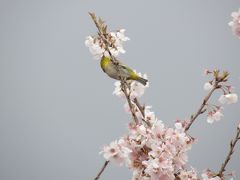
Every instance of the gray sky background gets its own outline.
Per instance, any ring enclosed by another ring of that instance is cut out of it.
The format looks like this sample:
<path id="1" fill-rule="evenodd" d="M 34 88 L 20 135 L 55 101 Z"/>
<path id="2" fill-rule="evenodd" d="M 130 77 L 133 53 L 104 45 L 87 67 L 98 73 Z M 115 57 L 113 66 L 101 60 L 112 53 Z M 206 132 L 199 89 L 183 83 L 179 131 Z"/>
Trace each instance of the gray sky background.
<path id="1" fill-rule="evenodd" d="M 84 44 L 85 36 L 96 33 L 96 29 L 89 17 L 88 11 L 93 11 L 107 21 L 110 29 L 127 28 L 126 34 L 131 40 L 125 44 L 126 54 L 121 56 L 124 62 L 138 71 L 148 73 L 150 85 L 141 101 L 152 106 L 159 119 L 163 120 L 167 125 L 171 126 L 177 118 L 183 119 L 189 117 L 199 106 L 204 95 L 203 85 L 208 79 L 202 76 L 203 68 L 217 68 L 228 70 L 231 74 L 231 84 L 236 87 L 236 92 L 239 93 L 240 41 L 232 33 L 227 24 L 231 19 L 230 14 L 240 7 L 239 1 L 231 0 L 192 1 L 188 0 L 144 1 L 77 0 L 45 0 L 41 1 L 33 0 L 0 0 L 0 144 L 0 180 L 85 180 L 92 179 L 105 161 L 98 153 L 103 145 L 111 142 L 126 132 L 126 126 L 130 119 L 123 109 L 123 101 L 112 95 L 114 81 L 103 74 L 98 61 L 94 60 Z M 196 168 L 199 172 L 208 167 L 213 170 L 218 170 L 226 155 L 229 148 L 229 141 L 235 133 L 235 128 L 240 120 L 239 103 L 229 106 L 225 106 L 223 119 L 219 122 L 211 125 L 206 122 L 206 115 L 201 116 L 193 126 L 191 130 L 191 135 L 199 139 L 189 154 L 190 165 Z M 113 180 L 131 179 L 131 173 L 124 167 L 119 167 L 111 164 L 103 174 L 102 179 Z M 240 179 L 240 148 L 239 143 L 227 169 L 237 171 L 237 179 Z M 212 102 L 216 102 L 220 92 L 213 97 Z"/>

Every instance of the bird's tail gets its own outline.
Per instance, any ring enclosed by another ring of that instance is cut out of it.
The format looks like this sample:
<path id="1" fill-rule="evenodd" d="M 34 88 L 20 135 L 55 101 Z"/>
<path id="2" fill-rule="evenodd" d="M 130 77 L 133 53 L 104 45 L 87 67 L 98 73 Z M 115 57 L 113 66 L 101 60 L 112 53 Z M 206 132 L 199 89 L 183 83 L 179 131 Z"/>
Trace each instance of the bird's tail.
<path id="1" fill-rule="evenodd" d="M 136 81 L 137 81 L 144 85 L 145 86 L 148 81 L 148 80 L 138 76 L 136 79 Z"/>

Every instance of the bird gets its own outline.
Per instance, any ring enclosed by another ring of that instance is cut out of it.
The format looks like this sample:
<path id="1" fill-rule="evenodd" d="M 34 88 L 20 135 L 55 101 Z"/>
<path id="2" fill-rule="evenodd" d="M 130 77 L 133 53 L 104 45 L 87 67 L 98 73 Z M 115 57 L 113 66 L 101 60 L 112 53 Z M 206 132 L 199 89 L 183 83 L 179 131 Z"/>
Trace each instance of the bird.
<path id="1" fill-rule="evenodd" d="M 135 72 L 130 68 L 123 64 L 118 60 L 114 60 L 114 62 L 112 61 L 110 57 L 106 56 L 103 55 L 100 62 L 101 67 L 104 72 L 110 77 L 117 80 L 125 79 L 128 80 L 134 80 L 139 82 L 145 86 L 147 84 L 148 80 L 141 77 Z"/>

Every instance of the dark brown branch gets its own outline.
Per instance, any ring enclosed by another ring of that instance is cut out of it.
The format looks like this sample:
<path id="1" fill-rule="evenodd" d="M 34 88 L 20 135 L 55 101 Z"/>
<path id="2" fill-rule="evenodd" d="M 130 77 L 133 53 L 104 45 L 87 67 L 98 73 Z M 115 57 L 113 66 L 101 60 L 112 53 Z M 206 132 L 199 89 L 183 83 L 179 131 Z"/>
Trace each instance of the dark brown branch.
<path id="1" fill-rule="evenodd" d="M 224 176 L 224 174 L 223 174 L 227 165 L 230 160 L 233 153 L 234 153 L 234 149 L 237 142 L 240 138 L 240 129 L 238 126 L 237 131 L 235 138 L 231 140 L 230 144 L 230 148 L 226 158 L 224 162 L 221 167 L 221 168 L 218 173 L 217 176 L 219 176 L 221 178 L 225 177 Z"/>
<path id="2" fill-rule="evenodd" d="M 98 180 L 105 169 L 109 163 L 111 161 L 105 161 L 105 162 L 101 169 L 97 175 L 94 179 L 94 180 Z"/>
<path id="3" fill-rule="evenodd" d="M 137 98 L 134 98 L 133 102 L 135 103 L 141 113 L 144 118 L 145 118 L 145 107 L 140 105 L 140 104 Z"/>
<path id="4" fill-rule="evenodd" d="M 198 116 L 206 111 L 204 108 L 210 98 L 215 90 L 219 88 L 219 84 L 218 86 L 219 82 L 217 81 L 216 81 L 212 89 L 211 90 L 203 100 L 202 104 L 201 105 L 195 114 L 191 116 L 191 117 L 190 121 L 185 129 L 185 131 L 188 131 L 193 123 L 197 118 Z"/>
<path id="5" fill-rule="evenodd" d="M 142 121 L 144 121 L 148 127 L 152 127 L 151 126 L 150 122 L 146 119 L 145 114 L 145 107 L 140 105 L 140 104 L 137 98 L 133 98 L 135 99 L 133 101 L 138 108 L 141 113 L 143 118 Z"/>
<path id="6" fill-rule="evenodd" d="M 98 33 L 101 38 L 106 46 L 106 49 L 109 54 L 111 58 L 111 60 L 113 63 L 118 65 L 118 63 L 115 57 L 114 57 L 109 49 L 110 44 L 107 39 L 106 32 L 104 33 L 103 34 L 102 30 L 101 26 L 100 26 L 98 21 L 97 20 L 96 15 L 94 13 L 90 13 L 89 11 L 89 13 L 96 26 L 98 30 Z M 100 19 L 102 22 L 102 23 L 104 22 Z"/>

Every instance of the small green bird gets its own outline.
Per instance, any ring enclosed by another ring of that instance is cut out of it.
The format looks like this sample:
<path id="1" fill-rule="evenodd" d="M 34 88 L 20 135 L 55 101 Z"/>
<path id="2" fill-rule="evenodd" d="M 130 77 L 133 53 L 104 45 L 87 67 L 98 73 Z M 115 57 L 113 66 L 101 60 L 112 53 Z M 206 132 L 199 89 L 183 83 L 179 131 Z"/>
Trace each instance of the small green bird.
<path id="1" fill-rule="evenodd" d="M 118 60 L 118 64 L 114 64 L 109 57 L 105 56 L 103 56 L 100 63 L 102 70 L 110 77 L 114 79 L 120 80 L 120 78 L 123 78 L 127 80 L 135 80 L 139 82 L 145 86 L 148 80 L 145 79 L 141 77 L 131 69 L 128 67 L 124 65 L 119 61 Z"/>

